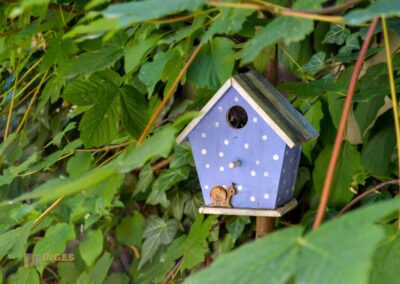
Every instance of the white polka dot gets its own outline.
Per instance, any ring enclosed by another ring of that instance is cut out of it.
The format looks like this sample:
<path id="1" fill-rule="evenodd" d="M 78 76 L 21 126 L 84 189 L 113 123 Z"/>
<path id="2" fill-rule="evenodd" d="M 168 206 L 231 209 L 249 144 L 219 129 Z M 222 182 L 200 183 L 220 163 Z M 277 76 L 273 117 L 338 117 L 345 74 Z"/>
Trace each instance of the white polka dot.
<path id="1" fill-rule="evenodd" d="M 224 167 L 222 166 L 218 169 L 222 172 L 224 171 Z"/>
<path id="2" fill-rule="evenodd" d="M 210 187 L 207 185 L 205 185 L 205 189 L 208 189 Z"/>
<path id="3" fill-rule="evenodd" d="M 250 201 L 255 202 L 256 201 L 256 197 L 255 196 L 251 196 L 250 199 Z"/>
<path id="4" fill-rule="evenodd" d="M 283 180 L 283 184 L 286 184 L 286 180 Z"/>
<path id="5" fill-rule="evenodd" d="M 254 117 L 253 120 L 254 123 L 257 123 L 258 120 L 257 117 Z"/>
<path id="6" fill-rule="evenodd" d="M 273 157 L 274 160 L 278 160 L 279 158 L 280 157 L 276 154 L 274 154 Z"/>
<path id="7" fill-rule="evenodd" d="M 224 157 L 224 153 L 223 152 L 219 152 L 218 154 L 220 158 L 221 156 L 221 158 Z"/>
<path id="8" fill-rule="evenodd" d="M 256 176 L 256 173 L 253 169 L 250 173 L 251 176 Z"/>
<path id="9" fill-rule="evenodd" d="M 283 167 L 282 173 L 284 174 L 286 171 L 285 167 L 284 169 Z"/>
<path id="10" fill-rule="evenodd" d="M 289 188 L 288 190 L 287 188 L 286 194 L 289 194 L 290 192 Z"/>
<path id="11" fill-rule="evenodd" d="M 263 135 L 262 138 L 262 140 L 267 140 L 267 135 Z"/>
<path id="12" fill-rule="evenodd" d="M 234 101 L 237 102 L 239 101 L 239 98 L 238 97 L 234 97 Z"/>
<path id="13" fill-rule="evenodd" d="M 205 168 L 210 168 L 210 165 L 209 164 L 205 164 Z"/>
<path id="14" fill-rule="evenodd" d="M 215 122 L 215 126 L 217 129 L 220 125 L 220 123 L 219 122 Z"/>
<path id="15" fill-rule="evenodd" d="M 290 158 L 289 162 L 293 162 L 293 158 Z"/>
<path id="16" fill-rule="evenodd" d="M 260 165 L 260 161 L 258 160 L 257 159 L 255 163 L 257 164 L 255 165 Z"/>
<path id="17" fill-rule="evenodd" d="M 227 188 L 226 185 L 221 186 L 226 189 Z"/>
<path id="18" fill-rule="evenodd" d="M 244 146 L 245 149 L 249 149 L 249 144 L 247 143 L 245 143 Z"/>
<path id="19" fill-rule="evenodd" d="M 292 186 L 292 191 L 296 190 L 295 189 L 295 185 Z"/>
<path id="20" fill-rule="evenodd" d="M 202 138 L 206 138 L 206 133 L 204 132 L 201 134 Z"/>
<path id="21" fill-rule="evenodd" d="M 229 145 L 229 141 L 226 139 L 225 138 L 224 143 L 225 145 Z"/>
<path id="22" fill-rule="evenodd" d="M 285 156 L 287 156 L 289 152 L 288 151 L 287 149 L 285 152 Z"/>
<path id="23" fill-rule="evenodd" d="M 206 155 L 207 154 L 207 150 L 206 149 L 202 149 L 201 152 L 202 155 Z"/>
<path id="24" fill-rule="evenodd" d="M 219 105 L 218 109 L 221 113 L 223 110 L 224 109 L 220 106 Z"/>
<path id="25" fill-rule="evenodd" d="M 269 194 L 267 193 L 264 194 L 264 199 L 269 199 Z"/>
<path id="26" fill-rule="evenodd" d="M 265 176 L 263 177 L 268 177 L 269 175 L 268 171 L 264 171 L 263 175 Z"/>
<path id="27" fill-rule="evenodd" d="M 244 190 L 243 189 L 242 185 L 238 185 L 238 190 L 240 191 Z"/>

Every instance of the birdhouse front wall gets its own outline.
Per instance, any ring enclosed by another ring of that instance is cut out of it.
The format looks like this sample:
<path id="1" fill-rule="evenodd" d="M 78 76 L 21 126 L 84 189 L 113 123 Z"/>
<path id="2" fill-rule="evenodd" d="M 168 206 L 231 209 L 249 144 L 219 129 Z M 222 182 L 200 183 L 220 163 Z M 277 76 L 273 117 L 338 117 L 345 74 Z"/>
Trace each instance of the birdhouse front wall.
<path id="1" fill-rule="evenodd" d="M 282 168 L 285 156 L 286 144 L 232 86 L 204 116 L 201 120 L 189 134 L 188 138 L 191 145 L 194 158 L 204 199 L 206 205 L 211 204 L 210 191 L 215 186 L 221 186 L 228 188 L 233 182 L 238 192 L 231 198 L 231 203 L 234 208 L 255 208 L 272 209 L 276 208 Z M 236 106 L 243 108 L 247 115 L 247 121 L 243 128 L 235 128 L 227 119 L 236 120 L 227 114 Z M 231 169 L 232 163 L 237 163 Z"/>
<path id="2" fill-rule="evenodd" d="M 299 145 L 292 148 L 286 146 L 283 164 L 281 174 L 281 179 L 279 185 L 277 203 L 278 207 L 290 201 L 293 197 L 297 175 L 298 168 L 300 160 L 301 154 L 301 146 Z"/>

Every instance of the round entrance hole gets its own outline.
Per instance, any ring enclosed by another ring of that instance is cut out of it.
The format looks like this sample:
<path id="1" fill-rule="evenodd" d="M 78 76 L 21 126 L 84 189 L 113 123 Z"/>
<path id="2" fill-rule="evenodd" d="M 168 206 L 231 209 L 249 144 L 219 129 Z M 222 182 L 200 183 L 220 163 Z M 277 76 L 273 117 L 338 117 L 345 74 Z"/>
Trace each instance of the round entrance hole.
<path id="1" fill-rule="evenodd" d="M 227 120 L 230 126 L 237 129 L 243 128 L 247 123 L 248 119 L 248 117 L 247 113 L 243 107 L 237 105 L 230 108 L 227 113 Z"/>

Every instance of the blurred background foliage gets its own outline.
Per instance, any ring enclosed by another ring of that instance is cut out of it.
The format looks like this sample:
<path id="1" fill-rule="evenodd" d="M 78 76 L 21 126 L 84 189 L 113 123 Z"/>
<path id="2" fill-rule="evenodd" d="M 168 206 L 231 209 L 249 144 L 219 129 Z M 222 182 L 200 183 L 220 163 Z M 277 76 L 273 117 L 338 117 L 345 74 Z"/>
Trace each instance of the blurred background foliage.
<path id="1" fill-rule="evenodd" d="M 187 283 L 266 283 L 351 283 L 396 283 L 400 266 L 400 241 L 396 227 L 398 200 L 392 200 L 399 188 L 394 185 L 373 192 L 356 205 L 361 208 L 325 224 L 317 231 L 310 230 L 319 201 L 351 74 L 370 21 L 377 16 L 387 17 L 396 86 L 399 90 L 400 52 L 400 3 L 396 0 L 359 1 L 309 0 L 242 1 L 168 0 L 122 1 L 100 0 L 0 0 L 0 182 L 0 283 L 181 283 L 189 276 Z M 295 192 L 299 207 L 277 221 L 277 233 L 254 242 L 255 219 L 248 217 L 198 215 L 198 209 L 203 202 L 189 145 L 174 144 L 175 136 L 230 76 L 253 68 L 273 82 L 320 133 L 319 139 L 304 146 Z M 378 24 L 359 79 L 327 209 L 326 219 L 331 219 L 357 196 L 373 186 L 398 178 L 395 128 L 381 24 Z M 43 262 L 35 267 L 24 266 L 25 253 L 40 255 L 73 254 L 74 259 L 56 266 Z"/>

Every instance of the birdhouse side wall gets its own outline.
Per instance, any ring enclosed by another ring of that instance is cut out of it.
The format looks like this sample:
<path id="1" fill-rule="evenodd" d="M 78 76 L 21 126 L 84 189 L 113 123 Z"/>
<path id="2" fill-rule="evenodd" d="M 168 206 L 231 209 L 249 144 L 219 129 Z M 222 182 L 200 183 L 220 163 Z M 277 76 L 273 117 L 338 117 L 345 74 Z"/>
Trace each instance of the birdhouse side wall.
<path id="1" fill-rule="evenodd" d="M 293 197 L 297 175 L 298 168 L 300 160 L 301 154 L 301 146 L 299 145 L 292 148 L 286 146 L 281 175 L 281 179 L 279 185 L 277 203 L 277 208 L 285 204 L 290 201 Z"/>
<path id="2" fill-rule="evenodd" d="M 231 87 L 204 116 L 201 120 L 189 134 L 188 137 L 192 150 L 204 199 L 205 205 L 209 205 L 213 202 L 209 195 L 214 186 L 222 186 L 228 188 L 230 184 L 234 183 L 237 191 L 230 201 L 234 208 L 276 209 L 277 192 L 279 185 L 286 144 L 239 93 L 235 88 Z M 248 120 L 244 127 L 239 129 L 232 127 L 227 119 L 227 113 L 233 106 L 239 106 L 246 110 Z M 231 169 L 228 163 L 240 161 L 240 165 Z"/>

